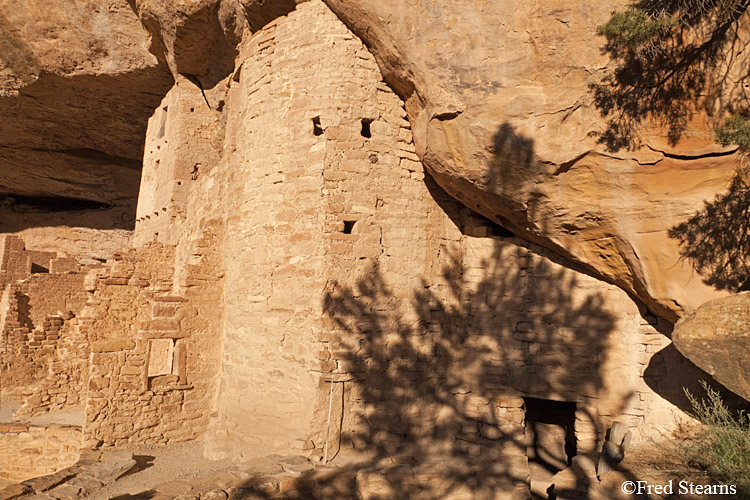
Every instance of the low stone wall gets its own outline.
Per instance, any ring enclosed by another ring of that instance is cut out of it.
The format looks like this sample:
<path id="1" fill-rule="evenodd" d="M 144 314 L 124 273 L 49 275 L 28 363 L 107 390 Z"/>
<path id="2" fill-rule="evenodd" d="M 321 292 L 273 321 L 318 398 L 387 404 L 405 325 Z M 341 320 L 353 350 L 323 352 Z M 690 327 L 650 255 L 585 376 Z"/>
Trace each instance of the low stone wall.
<path id="1" fill-rule="evenodd" d="M 12 457 L 12 460 L 0 460 L 0 478 L 19 481 L 56 472 L 73 464 L 79 459 L 82 435 L 82 427 L 59 425 L 39 426 L 15 424 L 0 424 L 0 457 Z"/>

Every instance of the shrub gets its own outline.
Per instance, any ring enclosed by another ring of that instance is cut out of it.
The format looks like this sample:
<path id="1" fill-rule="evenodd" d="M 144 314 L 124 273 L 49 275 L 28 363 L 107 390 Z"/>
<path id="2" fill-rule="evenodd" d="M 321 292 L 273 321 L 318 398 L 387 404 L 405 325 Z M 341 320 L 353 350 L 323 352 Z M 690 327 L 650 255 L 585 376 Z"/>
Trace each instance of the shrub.
<path id="1" fill-rule="evenodd" d="M 737 486 L 738 492 L 737 498 L 750 498 L 750 420 L 744 411 L 732 412 L 723 402 L 719 394 L 703 381 L 701 383 L 707 394 L 707 399 L 699 401 L 689 391 L 685 390 L 686 395 L 692 407 L 694 416 L 705 426 L 689 450 L 690 454 L 707 469 L 712 479 Z"/>
<path id="2" fill-rule="evenodd" d="M 611 44 L 635 49 L 643 44 L 652 40 L 658 35 L 665 34 L 676 23 L 672 18 L 664 15 L 652 16 L 640 9 L 632 8 L 622 12 L 612 12 L 612 16 L 607 23 L 598 28 L 598 32 L 606 37 Z"/>
<path id="3" fill-rule="evenodd" d="M 726 119 L 724 125 L 714 129 L 715 140 L 724 146 L 737 145 L 744 152 L 750 151 L 750 119 L 739 115 L 735 115 Z"/>

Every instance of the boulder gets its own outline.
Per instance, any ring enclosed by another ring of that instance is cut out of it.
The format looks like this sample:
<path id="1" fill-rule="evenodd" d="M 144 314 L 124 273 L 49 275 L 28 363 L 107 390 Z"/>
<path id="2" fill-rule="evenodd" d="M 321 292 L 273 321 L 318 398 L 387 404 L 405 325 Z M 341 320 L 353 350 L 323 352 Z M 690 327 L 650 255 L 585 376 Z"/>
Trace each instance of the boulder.
<path id="1" fill-rule="evenodd" d="M 675 325 L 672 341 L 681 353 L 727 388 L 750 402 L 750 372 L 746 366 L 750 357 L 750 291 L 710 301 L 682 319 Z"/>

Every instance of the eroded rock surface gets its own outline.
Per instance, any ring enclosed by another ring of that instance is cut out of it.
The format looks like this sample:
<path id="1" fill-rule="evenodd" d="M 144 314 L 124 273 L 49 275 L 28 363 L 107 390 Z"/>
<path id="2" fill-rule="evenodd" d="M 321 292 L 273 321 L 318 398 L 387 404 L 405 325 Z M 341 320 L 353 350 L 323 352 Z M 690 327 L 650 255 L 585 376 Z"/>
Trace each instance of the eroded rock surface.
<path id="1" fill-rule="evenodd" d="M 672 320 L 715 295 L 680 261 L 677 245 L 667 237 L 667 230 L 693 213 L 727 183 L 735 157 L 712 143 L 711 129 L 700 118 L 688 126 L 680 144 L 669 146 L 665 127 L 656 126 L 643 132 L 643 147 L 634 151 L 610 152 L 598 139 L 606 128 L 589 87 L 601 81 L 611 63 L 603 52 L 604 38 L 596 35 L 596 27 L 606 22 L 618 2 L 518 3 L 500 0 L 467 4 L 447 1 L 331 0 L 325 1 L 368 46 L 377 59 L 385 78 L 406 101 L 418 154 L 443 188 L 474 210 L 595 270 L 598 274 L 637 295 L 662 316 Z"/>
<path id="2" fill-rule="evenodd" d="M 295 9 L 296 5 L 305 0 L 171 0 L 167 1 L 151 0 L 129 0 L 152 37 L 150 49 L 158 58 L 166 62 L 175 77 L 179 74 L 192 79 L 202 87 L 210 88 L 233 71 L 238 52 L 237 47 L 241 40 L 245 29 L 255 32 L 278 17 L 286 15 Z"/>
<path id="3" fill-rule="evenodd" d="M 710 301 L 679 321 L 673 333 L 673 341 L 680 352 L 726 387 L 750 402 L 750 377 L 748 377 L 747 362 L 750 357 L 750 292 L 744 292 L 739 294 Z"/>
<path id="4" fill-rule="evenodd" d="M 89 0 L 73 3 L 61 1 L 42 2 L 8 1 L 0 5 L 0 29 L 2 50 L 0 54 L 0 197 L 12 197 L 16 201 L 50 204 L 81 200 L 93 202 L 91 206 L 123 204 L 135 205 L 138 189 L 146 121 L 171 85 L 169 74 L 146 49 L 147 34 L 125 0 Z"/>

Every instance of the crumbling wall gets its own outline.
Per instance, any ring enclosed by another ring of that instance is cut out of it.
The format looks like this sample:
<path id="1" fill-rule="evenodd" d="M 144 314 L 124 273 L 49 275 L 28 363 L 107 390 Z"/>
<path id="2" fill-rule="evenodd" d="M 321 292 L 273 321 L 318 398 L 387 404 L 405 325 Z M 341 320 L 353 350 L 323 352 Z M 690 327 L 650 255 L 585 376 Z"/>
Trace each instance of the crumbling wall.
<path id="1" fill-rule="evenodd" d="M 66 273 L 32 274 L 21 284 L 20 292 L 28 297 L 28 317 L 34 326 L 45 326 L 46 317 L 69 311 L 81 311 L 86 304 L 87 296 L 84 286 L 85 274 L 74 272 Z"/>
<path id="2" fill-rule="evenodd" d="M 88 335 L 88 325 L 81 319 L 73 317 L 72 312 L 60 316 L 47 317 L 43 331 L 44 337 L 40 342 L 53 342 L 55 350 L 45 361 L 45 374 L 36 383 L 24 385 L 20 393 L 25 395 L 17 415 L 35 415 L 62 410 L 82 409 L 84 404 L 88 378 L 88 365 L 90 350 Z M 35 330 L 35 338 L 41 338 Z"/>
<path id="3" fill-rule="evenodd" d="M 30 320 L 27 290 L 25 282 L 22 281 L 7 287 L 7 302 L 4 326 L 2 333 L 3 355 L 2 362 L 3 391 L 7 391 L 10 388 L 30 388 L 45 375 L 51 361 L 56 357 L 59 346 L 77 342 L 70 338 L 72 325 L 68 322 L 74 315 L 70 312 L 59 315 L 47 315 L 40 319 L 36 327 Z"/>
<path id="4" fill-rule="evenodd" d="M 211 373 L 206 374 L 205 355 L 211 352 L 210 339 L 205 337 L 205 326 L 195 307 L 183 297 L 173 295 L 173 267 L 164 264 L 174 260 L 174 247 L 151 242 L 100 271 L 93 289 L 92 307 L 86 311 L 91 346 L 86 413 L 85 438 L 87 443 L 120 446 L 128 443 L 157 444 L 193 439 L 202 434 L 208 422 L 207 408 L 211 406 L 215 392 L 210 385 Z"/>
<path id="5" fill-rule="evenodd" d="M 88 354 L 88 339 L 81 331 L 74 315 L 86 306 L 87 294 L 84 288 L 85 275 L 75 259 L 57 256 L 54 252 L 27 250 L 22 238 L 6 234 L 2 240 L 4 277 L 12 280 L 6 284 L 1 303 L 0 322 L 0 372 L 3 394 L 19 400 L 21 414 L 37 414 L 82 405 L 82 391 L 87 372 Z"/>
<path id="6" fill-rule="evenodd" d="M 77 461 L 80 455 L 81 445 L 81 428 L 77 426 L 68 426 L 58 425 L 40 426 L 15 423 L 11 424 L 0 424 L 0 456 L 11 459 L 0 462 L 0 478 L 11 480 L 20 481 L 52 473 L 71 465 Z"/>
<path id="7" fill-rule="evenodd" d="M 3 235 L 0 239 L 0 288 L 4 288 L 8 284 L 20 279 L 27 277 L 31 270 L 31 261 L 28 255 L 25 251 L 25 247 L 22 239 L 16 236 L 8 235 Z"/>

